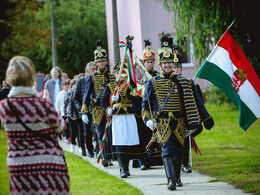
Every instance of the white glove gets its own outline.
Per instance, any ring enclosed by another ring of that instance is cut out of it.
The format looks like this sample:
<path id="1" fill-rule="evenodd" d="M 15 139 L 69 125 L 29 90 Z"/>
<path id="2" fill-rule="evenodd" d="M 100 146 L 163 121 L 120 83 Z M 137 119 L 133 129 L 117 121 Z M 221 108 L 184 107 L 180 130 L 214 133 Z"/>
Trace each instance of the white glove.
<path id="1" fill-rule="evenodd" d="M 88 116 L 86 114 L 82 114 L 82 119 L 84 123 L 88 124 L 89 122 Z"/>
<path id="2" fill-rule="evenodd" d="M 112 115 L 113 111 L 110 107 L 107 111 L 108 116 L 109 115 Z"/>
<path id="3" fill-rule="evenodd" d="M 153 131 L 157 126 L 157 122 L 152 120 L 148 120 L 146 123 L 147 128 L 148 127 Z"/>
<path id="4" fill-rule="evenodd" d="M 119 94 L 114 95 L 112 97 L 112 101 L 118 101 L 119 99 Z"/>

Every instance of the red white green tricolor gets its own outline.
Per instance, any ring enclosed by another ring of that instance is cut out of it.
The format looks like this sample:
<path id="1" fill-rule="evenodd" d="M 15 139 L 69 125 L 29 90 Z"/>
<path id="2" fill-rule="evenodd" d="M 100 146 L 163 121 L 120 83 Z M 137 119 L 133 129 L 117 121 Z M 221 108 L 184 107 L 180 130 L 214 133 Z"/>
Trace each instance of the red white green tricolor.
<path id="1" fill-rule="evenodd" d="M 260 81 L 252 66 L 242 51 L 233 38 L 227 30 L 221 38 L 213 50 L 204 63 L 195 76 L 209 81 L 215 85 L 227 95 L 239 109 L 239 124 L 244 130 L 248 130 L 253 124 L 260 120 Z"/>

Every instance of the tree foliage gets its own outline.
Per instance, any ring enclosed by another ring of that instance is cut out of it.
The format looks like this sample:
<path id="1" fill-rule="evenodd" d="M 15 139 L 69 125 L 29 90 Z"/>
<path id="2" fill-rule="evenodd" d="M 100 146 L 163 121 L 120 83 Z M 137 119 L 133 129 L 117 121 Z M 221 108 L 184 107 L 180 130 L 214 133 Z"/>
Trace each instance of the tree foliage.
<path id="1" fill-rule="evenodd" d="M 37 0 L 28 1 L 16 0 L 6 0 L 6 6 L 3 7 L 3 12 L 6 16 L 3 20 L 4 25 L 9 32 L 4 36 L 1 35 L 2 40 L 1 45 L 1 55 L 5 61 L 1 61 L 1 70 L 4 70 L 1 74 L 1 78 L 4 79 L 4 72 L 7 67 L 7 61 L 15 55 L 25 55 L 29 57 L 28 54 L 30 51 L 32 52 L 38 49 L 39 45 L 45 44 L 47 46 L 52 46 L 48 42 L 48 38 L 51 34 L 50 28 L 45 29 L 43 30 L 38 27 L 43 21 L 36 18 L 36 12 L 40 9 L 41 5 Z"/>
<path id="2" fill-rule="evenodd" d="M 209 104 L 220 105 L 218 106 L 225 104 L 229 104 L 230 106 L 233 110 L 236 109 L 237 111 L 237 107 L 236 106 L 221 90 L 214 85 L 212 84 L 206 88 L 204 93 L 206 96 L 206 100 L 207 100 Z"/>
<path id="3" fill-rule="evenodd" d="M 3 43 L 7 37 L 11 34 L 10 29 L 5 22 L 9 20 L 9 16 L 7 14 L 7 10 L 12 9 L 15 5 L 10 2 L 7 0 L 3 0 L 1 1 L 0 12 L 0 27 L 1 31 L 0 36 L 0 45 L 1 47 Z M 2 80 L 4 79 L 6 63 L 7 65 L 8 61 L 7 59 L 6 59 L 1 51 L 2 46 L 1 48 L 0 46 L 0 68 L 1 66 L 0 73 L 0 79 Z"/>
<path id="4" fill-rule="evenodd" d="M 200 66 L 209 54 L 213 47 L 233 20 L 235 21 L 231 29 L 233 36 L 254 67 L 256 72 L 260 75 L 260 58 L 258 53 L 260 34 L 256 27 L 256 21 L 258 9 L 257 6 L 250 2 L 242 3 L 240 1 L 232 0 L 189 0 L 163 0 L 163 7 L 169 12 L 173 12 L 174 14 L 172 22 L 176 30 L 176 39 L 183 41 L 183 37 L 186 36 L 192 41 L 194 48 L 194 53 L 195 61 L 198 62 L 197 66 Z"/>
<path id="5" fill-rule="evenodd" d="M 57 46 L 58 66 L 62 68 L 62 70 L 72 76 L 79 73 L 84 71 L 86 63 L 94 60 L 95 41 L 99 39 L 103 40 L 104 46 L 105 48 L 107 46 L 106 29 L 105 6 L 105 0 L 95 0 L 91 1 L 81 0 L 60 0 L 55 2 L 55 18 L 56 32 Z M 45 28 L 51 24 L 50 3 L 45 3 L 44 9 L 38 12 L 37 17 L 42 18 L 46 21 L 42 27 Z M 46 61 L 50 66 L 52 62 L 51 57 L 51 51 L 46 52 L 45 48 L 43 47 L 39 49 L 40 57 L 48 56 L 48 59 Z"/>
<path id="6" fill-rule="evenodd" d="M 54 0 L 54 9 L 56 32 L 56 38 L 58 65 L 63 71 L 68 73 L 70 77 L 84 71 L 86 63 L 94 59 L 95 41 L 101 39 L 104 43 L 103 48 L 107 47 L 105 7 L 105 0 Z M 52 67 L 52 47 L 51 24 L 51 2 L 40 2 L 37 0 L 26 1 L 20 0 L 5 0 L 6 2 L 14 5 L 14 7 L 6 6 L 5 10 L 4 10 L 7 16 L 4 23 L 10 31 L 9 35 L 1 42 L 1 53 L 7 61 L 15 55 L 23 55 L 29 57 L 35 65 L 37 70 L 48 74 Z M 2 70 L 7 68 L 7 63 L 3 64 L 0 61 Z M 3 74 L 0 75 L 4 78 Z"/>

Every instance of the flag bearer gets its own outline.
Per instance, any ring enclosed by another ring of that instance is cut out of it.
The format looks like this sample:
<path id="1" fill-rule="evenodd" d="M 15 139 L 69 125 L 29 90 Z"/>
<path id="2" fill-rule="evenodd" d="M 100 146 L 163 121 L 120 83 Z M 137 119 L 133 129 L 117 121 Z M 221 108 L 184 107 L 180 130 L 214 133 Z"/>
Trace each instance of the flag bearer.
<path id="1" fill-rule="evenodd" d="M 102 107 L 106 110 L 106 112 L 110 117 L 111 122 L 110 129 L 108 132 L 108 141 L 111 143 L 109 149 L 111 149 L 110 153 L 112 157 L 110 158 L 117 158 L 119 164 L 120 170 L 120 174 L 121 178 L 125 178 L 130 176 L 129 169 L 129 159 L 138 159 L 146 153 L 146 152 L 140 143 L 140 139 L 139 130 L 137 124 L 136 114 L 133 105 L 138 100 L 139 96 L 132 93 L 129 84 L 126 79 L 127 75 L 127 69 L 123 69 L 119 79 L 119 63 L 114 68 L 114 73 L 119 83 L 113 82 L 107 85 L 103 96 L 101 102 Z"/>

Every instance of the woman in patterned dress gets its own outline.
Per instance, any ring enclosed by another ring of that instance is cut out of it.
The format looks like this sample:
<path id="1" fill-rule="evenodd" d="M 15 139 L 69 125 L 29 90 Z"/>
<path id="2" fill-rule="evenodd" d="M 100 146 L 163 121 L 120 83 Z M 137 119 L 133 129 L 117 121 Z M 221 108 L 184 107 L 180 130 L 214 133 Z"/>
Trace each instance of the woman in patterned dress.
<path id="1" fill-rule="evenodd" d="M 7 163 L 10 175 L 10 194 L 69 194 L 70 188 L 70 183 L 68 171 L 62 149 L 58 146 L 57 135 L 62 133 L 66 127 L 65 121 L 59 116 L 50 100 L 37 98 L 37 92 L 32 89 L 35 79 L 35 69 L 33 64 L 27 57 L 17 56 L 10 60 L 6 73 L 6 78 L 8 82 L 12 87 L 7 99 L 0 101 L 0 117 L 6 131 L 8 140 L 8 150 Z M 18 120 L 18 118 L 29 128 L 25 128 Z M 14 112 L 19 117 L 15 117 Z M 9 105 L 7 100 L 9 100 Z"/>

